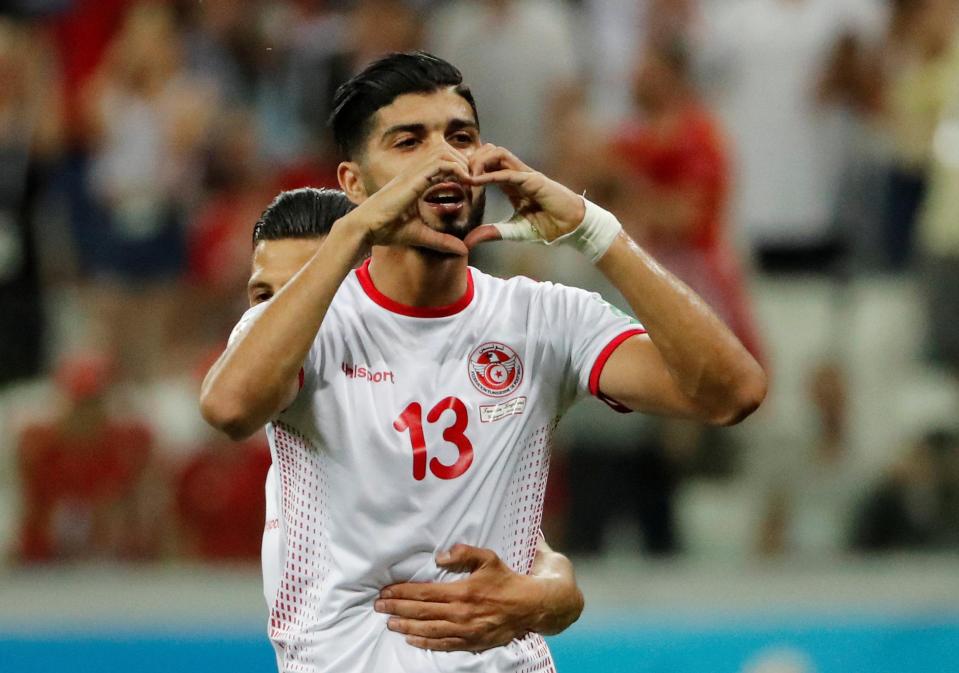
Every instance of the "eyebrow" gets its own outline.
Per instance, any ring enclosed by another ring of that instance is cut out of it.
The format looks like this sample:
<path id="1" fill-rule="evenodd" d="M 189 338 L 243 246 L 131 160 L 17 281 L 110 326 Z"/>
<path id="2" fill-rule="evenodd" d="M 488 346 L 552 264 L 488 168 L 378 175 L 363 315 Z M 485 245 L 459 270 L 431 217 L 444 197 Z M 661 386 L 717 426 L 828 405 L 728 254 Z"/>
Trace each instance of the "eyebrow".
<path id="1" fill-rule="evenodd" d="M 475 121 L 457 118 L 452 120 L 448 125 L 448 129 L 453 132 L 465 129 L 479 130 L 479 126 Z"/>
<path id="2" fill-rule="evenodd" d="M 426 125 L 419 123 L 415 123 L 413 124 L 402 124 L 389 127 L 382 135 L 383 139 L 398 133 L 407 132 L 417 134 L 423 134 L 426 130 Z"/>
<path id="3" fill-rule="evenodd" d="M 248 283 L 247 290 L 252 291 L 258 289 L 265 289 L 270 290 L 272 289 L 270 285 L 264 281 L 252 281 Z"/>
<path id="4" fill-rule="evenodd" d="M 381 137 L 384 139 L 392 135 L 405 132 L 421 135 L 425 133 L 427 129 L 426 125 L 422 123 L 414 123 L 410 124 L 400 124 L 392 126 L 385 130 Z M 478 130 L 478 124 L 474 121 L 460 118 L 456 118 L 447 123 L 447 130 L 453 132 L 468 128 Z"/>

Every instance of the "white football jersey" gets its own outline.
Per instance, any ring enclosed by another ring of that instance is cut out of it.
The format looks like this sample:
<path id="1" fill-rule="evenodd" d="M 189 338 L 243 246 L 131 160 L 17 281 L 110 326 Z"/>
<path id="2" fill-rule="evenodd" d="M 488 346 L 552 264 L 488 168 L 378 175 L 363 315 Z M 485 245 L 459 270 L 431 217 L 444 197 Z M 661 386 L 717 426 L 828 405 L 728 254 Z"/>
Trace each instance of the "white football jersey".
<path id="1" fill-rule="evenodd" d="M 635 320 L 587 291 L 521 278 L 502 280 L 469 268 L 467 293 L 456 303 L 443 308 L 414 308 L 395 303 L 373 287 L 367 264 L 349 275 L 338 290 L 304 364 L 301 390 L 295 402 L 266 428 L 274 462 L 267 483 L 267 519 L 263 548 L 264 591 L 270 608 L 269 629 L 281 673 L 441 672 L 530 673 L 555 670 L 545 641 L 536 633 L 482 653 L 425 651 L 408 645 L 403 636 L 386 629 L 387 617 L 372 610 L 381 588 L 399 582 L 444 582 L 463 577 L 436 567 L 435 555 L 459 542 L 492 549 L 516 572 L 529 574 L 535 555 L 548 467 L 550 434 L 561 413 L 582 393 L 598 394 L 599 375 L 610 354 L 626 339 L 644 332 Z M 235 336 L 262 308 L 251 309 L 234 331 Z"/>

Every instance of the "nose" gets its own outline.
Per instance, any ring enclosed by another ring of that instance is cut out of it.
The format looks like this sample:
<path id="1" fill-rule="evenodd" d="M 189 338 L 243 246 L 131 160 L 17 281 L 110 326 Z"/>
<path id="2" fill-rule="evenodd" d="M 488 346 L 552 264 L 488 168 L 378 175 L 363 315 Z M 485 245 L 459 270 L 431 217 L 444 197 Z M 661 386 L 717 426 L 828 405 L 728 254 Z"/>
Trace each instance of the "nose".
<path id="1" fill-rule="evenodd" d="M 431 144 L 435 143 L 435 144 L 443 146 L 445 149 L 469 158 L 474 151 L 473 147 L 459 147 L 449 142 L 447 137 L 443 132 L 439 132 L 430 140 Z"/>

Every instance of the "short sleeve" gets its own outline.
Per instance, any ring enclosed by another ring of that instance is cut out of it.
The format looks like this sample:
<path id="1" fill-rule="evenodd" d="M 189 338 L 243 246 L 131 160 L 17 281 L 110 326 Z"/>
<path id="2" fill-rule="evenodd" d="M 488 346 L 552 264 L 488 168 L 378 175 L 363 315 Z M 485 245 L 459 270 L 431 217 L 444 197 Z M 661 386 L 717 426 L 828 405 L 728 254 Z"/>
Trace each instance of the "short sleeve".
<path id="1" fill-rule="evenodd" d="M 262 302 L 246 311 L 231 332 L 228 342 L 228 347 L 233 345 L 238 338 L 244 333 L 249 330 L 254 321 L 261 315 L 270 302 Z M 307 373 L 313 369 L 311 365 L 315 360 L 314 349 L 311 349 L 303 366 L 299 371 L 298 380 L 298 384 L 301 390 L 306 384 Z"/>
<path id="2" fill-rule="evenodd" d="M 606 362 L 616 349 L 630 337 L 645 334 L 646 331 L 637 319 L 605 301 L 600 295 L 579 289 L 545 283 L 543 307 L 558 356 L 564 363 L 564 387 L 568 392 L 567 397 L 575 399 L 588 393 L 599 398 L 616 410 L 624 413 L 630 411 L 625 406 L 602 395 L 599 389 L 599 380 Z"/>
<path id="3" fill-rule="evenodd" d="M 266 308 L 268 302 L 263 302 L 247 310 L 233 329 L 228 340 L 228 346 L 232 346 L 241 335 L 250 329 L 250 327 L 256 319 Z"/>

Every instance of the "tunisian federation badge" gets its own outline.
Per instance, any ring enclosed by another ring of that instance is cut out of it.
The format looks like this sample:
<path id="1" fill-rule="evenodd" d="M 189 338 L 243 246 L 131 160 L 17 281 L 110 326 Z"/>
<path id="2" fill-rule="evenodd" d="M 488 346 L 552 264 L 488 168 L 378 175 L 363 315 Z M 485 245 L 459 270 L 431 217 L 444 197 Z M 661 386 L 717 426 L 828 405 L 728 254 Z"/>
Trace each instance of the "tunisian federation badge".
<path id="1" fill-rule="evenodd" d="M 470 354 L 468 364 L 470 380 L 479 391 L 491 397 L 502 397 L 508 395 L 517 389 L 523 378 L 523 365 L 517 353 L 507 345 L 496 342 L 488 342 L 481 345 Z"/>

